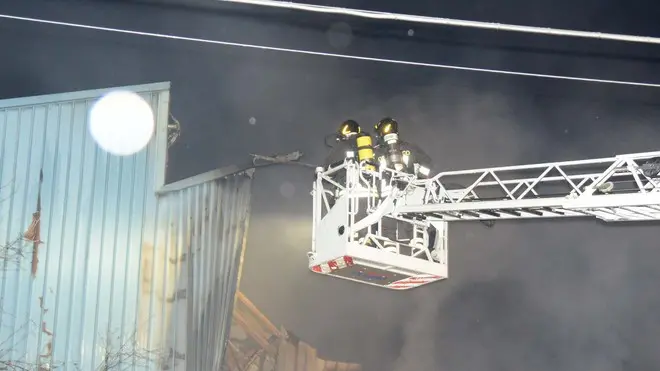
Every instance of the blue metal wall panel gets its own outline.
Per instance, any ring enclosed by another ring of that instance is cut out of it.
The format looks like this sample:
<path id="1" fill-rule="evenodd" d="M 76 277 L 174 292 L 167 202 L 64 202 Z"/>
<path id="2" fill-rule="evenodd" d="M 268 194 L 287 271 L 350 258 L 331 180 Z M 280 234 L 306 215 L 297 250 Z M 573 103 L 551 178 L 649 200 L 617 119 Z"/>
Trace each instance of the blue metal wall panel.
<path id="1" fill-rule="evenodd" d="M 157 121 L 156 136 L 146 149 L 132 156 L 118 157 L 109 155 L 96 146 L 87 129 L 87 116 L 91 104 L 109 90 L 89 91 L 0 101 L 0 242 L 3 246 L 0 264 L 0 365 L 11 363 L 32 370 L 46 364 L 52 369 L 94 370 L 106 363 L 114 365 L 122 361 L 121 370 L 128 364 L 144 365 L 161 353 L 149 350 L 133 336 L 139 324 L 138 309 L 146 298 L 140 292 L 142 244 L 157 227 L 158 206 L 155 190 L 161 187 L 164 177 L 169 96 L 169 83 L 127 87 L 138 92 L 152 105 Z M 149 299 L 154 303 L 155 290 L 151 289 Z"/>
<path id="2" fill-rule="evenodd" d="M 222 362 L 249 217 L 251 172 L 236 173 L 235 168 L 221 169 L 163 186 L 165 166 L 169 95 L 169 83 L 127 87 L 142 95 L 151 105 L 156 115 L 156 136 L 145 150 L 128 157 L 109 156 L 95 145 L 87 130 L 87 114 L 92 103 L 110 89 L 0 101 L 0 247 L 0 369 L 40 370 L 45 369 L 78 370 L 217 370 Z"/>

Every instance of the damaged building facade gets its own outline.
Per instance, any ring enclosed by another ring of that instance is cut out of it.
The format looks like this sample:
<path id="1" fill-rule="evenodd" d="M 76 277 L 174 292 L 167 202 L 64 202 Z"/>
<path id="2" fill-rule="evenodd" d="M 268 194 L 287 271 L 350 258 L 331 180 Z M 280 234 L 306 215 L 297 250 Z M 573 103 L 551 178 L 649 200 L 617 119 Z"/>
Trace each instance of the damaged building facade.
<path id="1" fill-rule="evenodd" d="M 121 88 L 139 93 L 152 107 L 156 123 L 155 136 L 147 147 L 135 155 L 120 157 L 110 155 L 96 146 L 87 129 L 90 105 L 112 89 L 85 91 L 0 101 L 0 238 L 2 275 L 0 279 L 0 369 L 134 370 L 204 370 L 219 369 L 230 327 L 230 320 L 250 211 L 251 173 L 221 169 L 165 186 L 169 115 L 170 83 L 158 83 Z"/>

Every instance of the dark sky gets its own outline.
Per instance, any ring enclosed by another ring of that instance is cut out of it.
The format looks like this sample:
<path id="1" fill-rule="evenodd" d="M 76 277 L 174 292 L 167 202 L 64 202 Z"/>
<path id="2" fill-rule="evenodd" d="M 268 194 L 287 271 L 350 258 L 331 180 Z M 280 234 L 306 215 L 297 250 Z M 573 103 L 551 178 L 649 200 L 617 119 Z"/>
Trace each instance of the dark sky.
<path id="1" fill-rule="evenodd" d="M 658 149 L 660 98 L 656 89 L 498 75 L 317 57 L 106 33 L 1 20 L 0 98 L 4 98 L 161 81 L 172 81 L 172 113 L 183 123 L 182 136 L 170 152 L 169 180 L 176 180 L 225 165 L 246 163 L 249 153 L 278 153 L 302 149 L 308 162 L 319 162 L 324 156 L 323 138 L 343 119 L 353 118 L 369 126 L 385 115 L 400 120 L 405 139 L 417 143 L 431 155 L 441 170 L 584 158 Z M 403 294 L 313 275 L 307 271 L 305 253 L 310 245 L 311 173 L 304 168 L 264 168 L 257 173 L 243 290 L 269 316 L 319 348 L 325 357 L 362 362 L 368 370 L 386 371 L 559 370 L 567 371 L 660 370 L 660 294 L 656 284 L 660 278 L 660 252 L 654 227 L 605 225 L 595 221 L 523 222 L 500 223 L 488 230 L 477 224 L 457 224 L 450 228 L 450 280 Z M 212 0 L 148 1 L 58 1 L 0 2 L 0 13 L 221 40 L 358 55 L 531 72 L 660 83 L 658 46 L 427 26 L 215 4 Z M 657 23 L 660 7 L 654 2 L 582 1 L 580 5 L 567 1 L 416 1 L 414 8 L 404 2 L 341 0 L 332 5 L 508 23 L 660 36 Z"/>

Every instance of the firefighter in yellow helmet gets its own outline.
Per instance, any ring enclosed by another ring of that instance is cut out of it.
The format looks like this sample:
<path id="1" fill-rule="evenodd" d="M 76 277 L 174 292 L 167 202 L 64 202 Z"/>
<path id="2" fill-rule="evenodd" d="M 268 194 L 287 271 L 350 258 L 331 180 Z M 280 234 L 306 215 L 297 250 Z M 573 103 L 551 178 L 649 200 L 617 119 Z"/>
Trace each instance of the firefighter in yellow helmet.
<path id="1" fill-rule="evenodd" d="M 399 136 L 399 123 L 394 119 L 390 117 L 385 117 L 378 122 L 374 127 L 376 139 L 375 154 L 380 167 L 384 167 L 406 173 L 414 174 L 419 178 L 425 178 L 429 177 L 431 170 L 431 160 L 429 156 L 417 146 L 402 140 Z M 409 224 L 400 222 L 393 219 L 382 220 L 381 227 L 382 235 L 391 239 L 397 238 L 411 241 L 408 243 L 413 244 L 415 235 L 413 227 Z M 438 232 L 431 226 L 428 231 L 429 235 L 429 245 L 433 246 Z M 391 242 L 384 242 L 385 251 L 394 248 Z"/>
<path id="2" fill-rule="evenodd" d="M 361 132 L 359 124 L 353 120 L 346 120 L 340 124 L 335 134 L 335 142 L 332 147 L 331 151 L 324 161 L 323 166 L 326 170 L 340 166 L 347 159 L 356 159 L 357 145 L 356 139 Z M 346 179 L 346 170 L 342 169 L 335 172 L 331 175 L 333 181 L 345 187 Z M 335 186 L 327 183 L 326 187 L 334 193 L 338 191 Z M 329 197 L 328 201 L 331 207 L 335 201 L 334 197 Z"/>
<path id="3" fill-rule="evenodd" d="M 343 122 L 340 126 L 338 130 L 338 135 L 341 141 L 349 138 L 361 132 L 361 129 L 359 125 L 355 120 L 350 119 Z"/>
<path id="4" fill-rule="evenodd" d="M 340 124 L 336 134 L 336 141 L 331 152 L 326 158 L 324 162 L 324 166 L 327 170 L 328 167 L 335 167 L 344 162 L 347 157 L 352 157 L 356 156 L 357 145 L 356 140 L 361 131 L 359 124 L 353 120 L 346 120 Z"/>
<path id="5" fill-rule="evenodd" d="M 391 117 L 387 117 L 380 120 L 374 127 L 377 139 L 377 144 L 375 147 L 376 156 L 380 166 L 390 168 L 395 170 L 412 174 L 416 174 L 418 178 L 427 178 L 430 174 L 432 164 L 429 156 L 417 146 L 405 141 L 401 140 L 399 136 L 399 123 Z"/>

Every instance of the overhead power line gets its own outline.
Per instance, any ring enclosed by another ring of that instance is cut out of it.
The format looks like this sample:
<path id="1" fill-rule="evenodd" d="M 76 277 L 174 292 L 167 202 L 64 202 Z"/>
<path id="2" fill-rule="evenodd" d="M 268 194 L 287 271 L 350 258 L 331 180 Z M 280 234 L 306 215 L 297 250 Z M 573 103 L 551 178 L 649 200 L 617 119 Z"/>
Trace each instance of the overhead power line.
<path id="1" fill-rule="evenodd" d="M 659 88 L 660 84 L 628 81 L 602 79 L 546 74 L 522 72 L 441 64 L 410 61 L 351 55 L 331 53 L 285 48 L 258 45 L 206 39 L 164 34 L 98 26 L 34 18 L 0 14 L 0 19 L 7 19 L 37 23 L 101 31 L 160 38 L 209 44 L 247 48 L 271 51 L 293 53 L 316 56 L 331 57 L 346 59 L 414 66 L 488 73 L 519 76 L 544 78 L 560 80 L 567 80 L 585 82 L 614 84 L 623 85 Z"/>
<path id="2" fill-rule="evenodd" d="M 557 36 L 564 36 L 595 39 L 637 43 L 660 44 L 660 38 L 654 37 L 584 31 L 552 28 L 515 25 L 498 23 L 463 20 L 385 12 L 305 4 L 284 1 L 266 0 L 216 0 L 216 1 L 254 5 L 323 13 L 345 15 L 372 19 L 402 21 L 408 22 L 483 29 Z"/>

